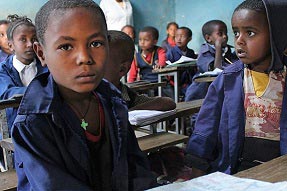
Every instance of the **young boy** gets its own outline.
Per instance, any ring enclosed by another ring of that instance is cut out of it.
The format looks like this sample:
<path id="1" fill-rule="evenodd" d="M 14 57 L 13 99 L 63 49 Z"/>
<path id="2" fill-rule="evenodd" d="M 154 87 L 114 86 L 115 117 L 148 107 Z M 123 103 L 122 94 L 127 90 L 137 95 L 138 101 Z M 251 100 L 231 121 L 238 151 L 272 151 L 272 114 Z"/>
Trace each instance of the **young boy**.
<path id="1" fill-rule="evenodd" d="M 198 57 L 197 61 L 198 71 L 194 77 L 197 77 L 201 73 L 214 70 L 216 68 L 222 69 L 230 65 L 234 62 L 238 60 L 237 56 L 235 54 L 232 50 L 230 45 L 227 44 L 228 40 L 227 31 L 227 26 L 223 21 L 219 20 L 212 20 L 205 23 L 202 28 L 202 34 L 206 42 L 201 47 Z M 191 85 L 187 88 L 185 95 L 185 101 L 191 101 L 197 99 L 201 99 L 205 97 L 209 84 L 209 83 L 202 82 L 198 83 L 193 81 Z"/>
<path id="2" fill-rule="evenodd" d="M 155 181 L 149 170 L 146 159 L 140 150 L 132 129 L 128 127 L 127 108 L 117 91 L 107 82 L 102 80 L 104 73 L 104 67 L 108 54 L 107 28 L 103 12 L 93 0 L 49 0 L 38 12 L 35 19 L 38 42 L 33 45 L 42 65 L 46 65 L 51 73 L 45 73 L 35 78 L 28 87 L 22 100 L 12 131 L 12 136 L 15 147 L 15 165 L 18 177 L 18 190 L 142 190 L 150 188 Z"/>
<path id="3" fill-rule="evenodd" d="M 120 79 L 127 74 L 130 68 L 132 61 L 134 57 L 134 45 L 132 39 L 126 34 L 122 32 L 118 31 L 108 31 L 109 41 L 109 48 L 110 52 L 109 57 L 107 64 L 107 68 L 109 68 L 105 73 L 105 78 L 116 86 L 121 92 L 123 98 L 127 103 L 129 110 L 138 110 L 142 109 L 147 110 L 158 110 L 163 111 L 175 109 L 176 105 L 172 99 L 167 97 L 148 97 L 144 95 L 140 95 L 131 89 L 127 86 L 121 83 Z"/>
<path id="4" fill-rule="evenodd" d="M 9 24 L 9 21 L 7 20 L 0 20 L 0 62 L 1 62 L 7 59 L 10 54 L 11 56 L 12 52 L 9 47 L 8 45 L 7 32 L 6 32 L 8 28 Z"/>
<path id="5" fill-rule="evenodd" d="M 151 82 L 157 82 L 158 80 L 158 76 L 156 73 L 152 73 L 152 71 L 154 67 L 165 67 L 166 65 L 165 60 L 166 62 L 166 54 L 164 50 L 160 47 L 156 46 L 156 45 L 158 41 L 159 33 L 157 29 L 153 27 L 149 26 L 140 30 L 139 35 L 139 46 L 141 50 L 141 51 L 136 54 L 135 58 L 132 63 L 131 68 L 129 73 L 128 82 L 133 82 L 137 80 L 137 79 L 150 81 Z M 138 73 L 140 77 L 138 79 Z"/>
<path id="6" fill-rule="evenodd" d="M 174 62 L 180 59 L 181 56 L 185 56 L 187 57 L 196 59 L 197 57 L 197 56 L 194 51 L 187 46 L 188 44 L 192 39 L 192 32 L 189 28 L 185 27 L 179 27 L 176 31 L 175 36 L 175 40 L 176 46 L 169 49 L 166 54 L 167 60 Z"/>
<path id="7" fill-rule="evenodd" d="M 246 0 L 237 7 L 234 12 L 232 18 L 232 26 L 235 37 L 234 41 L 236 52 L 240 60 L 232 65 L 226 68 L 211 85 L 207 95 L 199 113 L 195 126 L 195 130 L 190 138 L 187 149 L 187 161 L 191 161 L 193 169 L 194 176 L 198 176 L 209 172 L 219 171 L 231 174 L 235 173 L 240 170 L 246 169 L 287 153 L 287 138 L 286 131 L 287 127 L 286 108 L 286 74 L 284 64 L 286 64 L 284 53 L 286 50 L 287 40 L 285 36 L 287 32 L 287 23 L 279 21 L 286 16 L 287 2 L 283 0 Z"/>

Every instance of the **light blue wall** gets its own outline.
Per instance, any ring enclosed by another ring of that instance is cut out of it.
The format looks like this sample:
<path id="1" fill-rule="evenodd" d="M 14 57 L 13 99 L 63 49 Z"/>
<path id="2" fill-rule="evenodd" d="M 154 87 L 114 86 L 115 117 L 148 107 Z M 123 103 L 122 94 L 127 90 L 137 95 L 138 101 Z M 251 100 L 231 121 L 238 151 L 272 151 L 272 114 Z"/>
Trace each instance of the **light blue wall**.
<path id="1" fill-rule="evenodd" d="M 193 48 L 195 51 L 199 51 L 200 46 L 204 41 L 201 30 L 203 24 L 210 20 L 217 19 L 221 20 L 225 22 L 228 28 L 229 44 L 233 44 L 233 35 L 231 25 L 231 18 L 233 11 L 243 0 L 175 0 L 175 19 L 177 23 L 181 26 L 186 26 L 190 28 L 193 32 L 193 40 L 189 43 L 189 47 Z"/>
<path id="2" fill-rule="evenodd" d="M 166 26 L 168 22 L 175 21 L 181 26 L 186 26 L 192 29 L 193 33 L 193 41 L 188 45 L 196 51 L 204 41 L 201 34 L 201 26 L 207 21 L 213 19 L 220 19 L 227 23 L 229 34 L 229 43 L 233 45 L 233 37 L 230 24 L 231 15 L 235 7 L 243 1 L 241 0 L 130 0 L 132 4 L 134 12 L 134 22 L 137 32 L 143 27 L 149 25 L 156 27 L 159 31 L 160 35 L 158 44 L 160 45 L 162 40 L 166 37 Z M 14 14 L 25 15 L 34 20 L 35 15 L 39 8 L 48 0 L 0 0 L 0 19 L 4 19 L 9 14 Z M 98 4 L 101 0 L 93 0 Z"/>

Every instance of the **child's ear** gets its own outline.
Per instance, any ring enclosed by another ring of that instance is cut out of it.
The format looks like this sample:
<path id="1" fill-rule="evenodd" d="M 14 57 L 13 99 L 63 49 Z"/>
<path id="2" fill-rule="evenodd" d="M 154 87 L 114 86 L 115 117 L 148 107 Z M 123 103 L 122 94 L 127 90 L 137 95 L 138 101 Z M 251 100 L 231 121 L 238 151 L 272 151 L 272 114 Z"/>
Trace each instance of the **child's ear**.
<path id="1" fill-rule="evenodd" d="M 121 63 L 120 69 L 119 73 L 120 71 L 120 75 L 121 77 L 126 75 L 127 74 L 130 67 L 127 67 L 130 65 L 126 62 L 122 64 Z"/>
<path id="2" fill-rule="evenodd" d="M 34 42 L 33 47 L 33 48 L 41 63 L 44 68 L 46 65 L 45 60 L 45 56 L 43 50 L 43 48 L 39 42 Z"/>
<path id="3" fill-rule="evenodd" d="M 154 38 L 154 45 L 157 45 L 158 40 L 155 40 Z"/>
<path id="4" fill-rule="evenodd" d="M 210 43 L 211 42 L 210 35 L 206 34 L 204 37 L 207 42 Z"/>
<path id="5" fill-rule="evenodd" d="M 8 41 L 8 44 L 10 51 L 14 53 L 13 43 L 10 41 Z"/>

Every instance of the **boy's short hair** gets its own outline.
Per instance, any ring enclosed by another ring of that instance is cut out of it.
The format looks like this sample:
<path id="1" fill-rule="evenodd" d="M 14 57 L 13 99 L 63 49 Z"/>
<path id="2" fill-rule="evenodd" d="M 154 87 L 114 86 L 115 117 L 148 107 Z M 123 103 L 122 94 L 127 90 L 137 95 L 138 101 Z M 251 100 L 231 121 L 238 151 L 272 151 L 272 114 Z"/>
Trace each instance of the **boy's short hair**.
<path id="1" fill-rule="evenodd" d="M 149 26 L 147 26 L 143 28 L 139 31 L 142 32 L 147 32 L 151 33 L 153 38 L 156 40 L 158 40 L 159 36 L 159 32 L 155 27 Z"/>
<path id="2" fill-rule="evenodd" d="M 92 10 L 94 10 L 96 14 L 99 14 L 104 21 L 105 25 L 105 28 L 107 28 L 106 23 L 105 16 L 103 12 L 99 6 L 92 0 L 49 0 L 48 2 L 44 4 L 38 12 L 37 12 L 35 20 L 36 30 L 37 37 L 40 43 L 44 44 L 44 35 L 47 29 L 47 25 L 48 25 L 51 13 L 55 11 L 60 10 L 64 12 L 65 9 L 80 8 L 86 8 Z"/>
<path id="3" fill-rule="evenodd" d="M 191 37 L 192 37 L 192 33 L 191 29 L 190 29 L 187 27 L 179 27 L 178 29 L 186 30 L 187 32 L 188 38 Z"/>
<path id="4" fill-rule="evenodd" d="M 121 31 L 111 30 L 109 30 L 108 33 L 108 37 L 110 45 L 113 44 L 119 46 L 124 53 L 123 54 L 131 63 L 134 57 L 134 50 L 135 52 L 134 42 L 127 34 Z"/>
<path id="5" fill-rule="evenodd" d="M 227 27 L 226 25 L 223 21 L 219 20 L 211 20 L 207 22 L 203 25 L 202 30 L 202 34 L 205 39 L 205 35 L 211 35 L 214 30 L 214 27 L 217 25 L 221 25 L 225 26 L 225 27 L 227 31 Z"/>
<path id="6" fill-rule="evenodd" d="M 16 28 L 22 25 L 30 26 L 35 27 L 35 26 L 32 22 L 32 20 L 25 16 L 19 16 L 16 14 L 12 15 L 8 15 L 7 18 L 8 22 L 10 22 L 9 26 L 7 30 L 7 38 L 9 41 L 13 40 L 13 34 Z"/>
<path id="7" fill-rule="evenodd" d="M 238 5 L 234 11 L 235 12 L 243 9 L 247 9 L 252 10 L 258 12 L 262 12 L 260 13 L 266 14 L 266 10 L 264 4 L 262 0 L 247 0 L 243 1 L 240 5 Z"/>

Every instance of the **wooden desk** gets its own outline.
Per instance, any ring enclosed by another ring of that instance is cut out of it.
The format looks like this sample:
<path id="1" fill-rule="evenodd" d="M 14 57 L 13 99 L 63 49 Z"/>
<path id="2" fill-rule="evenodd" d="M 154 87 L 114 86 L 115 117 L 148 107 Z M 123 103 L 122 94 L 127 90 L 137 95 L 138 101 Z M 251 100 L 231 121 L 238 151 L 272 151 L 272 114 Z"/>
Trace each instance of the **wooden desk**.
<path id="1" fill-rule="evenodd" d="M 17 178 L 16 171 L 14 170 L 10 170 L 5 172 L 0 172 L 0 190 L 3 191 L 16 191 L 17 189 Z"/>
<path id="2" fill-rule="evenodd" d="M 248 178 L 253 179 L 270 182 L 273 183 L 283 181 L 287 181 L 287 155 L 283 155 L 285 156 L 282 156 L 262 164 L 257 166 L 240 172 L 236 174 L 234 174 L 234 176 L 244 178 Z"/>
<path id="3" fill-rule="evenodd" d="M 137 139 L 140 147 L 142 151 L 147 152 L 145 153 L 156 151 L 164 147 L 166 147 L 174 145 L 188 141 L 189 137 L 184 135 L 172 134 L 174 133 L 160 132 L 162 133 L 158 133 L 149 135 L 142 137 L 140 137 Z"/>
<path id="4" fill-rule="evenodd" d="M 169 65 L 164 68 L 151 71 L 158 74 L 158 82 L 162 82 L 162 77 L 165 77 L 166 75 L 170 76 L 174 76 L 174 94 L 175 102 L 177 103 L 179 100 L 179 72 L 182 71 L 187 70 L 192 68 L 197 67 L 196 62 L 197 61 L 193 61 L 191 62 L 178 64 L 170 65 Z M 161 89 L 162 90 L 160 86 L 159 89 L 159 95 L 160 97 L 162 93 Z"/>
<path id="5" fill-rule="evenodd" d="M 0 146 L 5 149 L 9 151 L 14 151 L 14 146 L 12 142 L 12 138 L 7 138 L 0 141 Z"/>
<path id="6" fill-rule="evenodd" d="M 131 89 L 135 91 L 145 91 L 154 89 L 160 87 L 166 86 L 166 82 L 160 82 L 152 83 L 148 82 L 150 83 L 142 83 L 138 84 L 130 83 L 126 83 L 127 86 Z"/>
<path id="7" fill-rule="evenodd" d="M 150 125 L 152 126 L 151 133 L 156 133 L 156 124 L 159 123 L 167 121 L 173 119 L 179 118 L 181 119 L 180 124 L 177 128 L 176 131 L 179 135 L 180 134 L 180 130 L 182 130 L 182 133 L 185 134 L 184 122 L 184 118 L 183 117 L 189 116 L 199 111 L 204 99 L 198 99 L 200 100 L 195 100 L 187 102 L 180 102 L 176 104 L 176 112 L 173 114 L 166 117 L 161 118 L 149 124 L 146 124 L 142 126 Z M 141 125 L 139 125 L 136 127 L 141 127 Z"/>
<path id="8" fill-rule="evenodd" d="M 196 82 L 206 82 L 210 83 L 214 81 L 217 77 L 218 76 L 206 76 L 204 77 L 195 78 L 194 81 Z"/>

